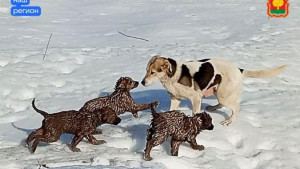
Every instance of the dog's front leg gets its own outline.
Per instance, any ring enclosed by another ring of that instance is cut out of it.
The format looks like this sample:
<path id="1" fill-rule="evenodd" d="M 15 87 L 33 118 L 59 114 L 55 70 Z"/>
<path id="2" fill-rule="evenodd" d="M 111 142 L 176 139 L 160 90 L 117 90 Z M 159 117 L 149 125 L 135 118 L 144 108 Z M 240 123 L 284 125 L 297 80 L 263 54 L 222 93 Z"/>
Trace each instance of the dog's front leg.
<path id="1" fill-rule="evenodd" d="M 194 96 L 191 100 L 191 101 L 193 109 L 192 112 L 194 116 L 196 113 L 200 113 L 201 109 L 201 104 L 202 100 L 200 95 L 198 95 Z"/>
<path id="2" fill-rule="evenodd" d="M 198 145 L 196 141 L 196 138 L 194 137 L 189 141 L 188 141 L 190 145 L 192 148 L 192 149 L 201 151 L 204 150 L 204 146 L 202 145 Z"/>
<path id="3" fill-rule="evenodd" d="M 170 95 L 171 101 L 170 107 L 170 111 L 175 110 L 177 110 L 178 106 L 180 105 L 181 99 L 179 98 L 174 97 L 176 96 Z"/>
<path id="4" fill-rule="evenodd" d="M 132 103 L 132 105 L 129 109 L 129 110 L 133 115 L 136 119 L 138 116 L 138 111 L 149 109 L 151 108 L 152 104 L 157 105 L 158 105 L 158 101 L 155 101 L 155 102 L 148 104 L 142 104 Z"/>
<path id="5" fill-rule="evenodd" d="M 97 140 L 92 134 L 88 134 L 87 137 L 88 141 L 92 144 L 94 145 L 98 145 L 106 143 L 106 141 L 102 140 Z"/>
<path id="6" fill-rule="evenodd" d="M 84 136 L 80 134 L 76 135 L 75 135 L 70 146 L 70 149 L 74 152 L 80 152 L 81 150 L 80 149 L 76 147 L 81 140 L 82 140 Z"/>
<path id="7" fill-rule="evenodd" d="M 171 142 L 171 155 L 174 156 L 178 156 L 178 153 L 179 147 L 181 143 L 181 141 L 179 141 L 172 139 Z"/>

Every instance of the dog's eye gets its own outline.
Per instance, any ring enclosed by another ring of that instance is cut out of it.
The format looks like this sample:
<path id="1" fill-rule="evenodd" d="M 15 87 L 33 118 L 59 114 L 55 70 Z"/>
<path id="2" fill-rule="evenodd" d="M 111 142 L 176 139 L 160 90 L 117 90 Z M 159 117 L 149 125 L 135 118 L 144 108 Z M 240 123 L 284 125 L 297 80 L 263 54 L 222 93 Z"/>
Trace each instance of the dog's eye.
<path id="1" fill-rule="evenodd" d="M 152 75 L 156 73 L 152 71 L 151 72 Z"/>

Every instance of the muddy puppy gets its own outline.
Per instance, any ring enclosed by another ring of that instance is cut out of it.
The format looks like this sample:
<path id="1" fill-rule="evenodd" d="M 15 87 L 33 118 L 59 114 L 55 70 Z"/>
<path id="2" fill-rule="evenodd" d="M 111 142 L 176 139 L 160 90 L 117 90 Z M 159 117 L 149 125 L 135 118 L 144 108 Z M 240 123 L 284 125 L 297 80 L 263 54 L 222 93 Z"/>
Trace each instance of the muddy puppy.
<path id="1" fill-rule="evenodd" d="M 162 143 L 170 136 L 172 137 L 171 142 L 171 156 L 178 156 L 178 150 L 181 143 L 187 141 L 193 149 L 201 151 L 205 149 L 203 145 L 198 145 L 196 141 L 196 137 L 200 132 L 202 130 L 212 130 L 214 127 L 212 123 L 212 119 L 210 115 L 204 112 L 203 113 L 195 114 L 194 117 L 189 117 L 184 114 L 177 111 L 170 111 L 163 113 L 156 113 L 155 107 L 152 105 L 151 110 L 153 117 L 152 121 L 151 126 L 147 131 L 147 141 L 146 148 L 144 151 L 144 159 L 148 161 L 153 159 L 150 156 L 150 152 L 152 148 Z"/>
<path id="2" fill-rule="evenodd" d="M 103 97 L 99 97 L 91 100 L 85 103 L 83 107 L 79 110 L 85 112 L 92 112 L 101 110 L 104 107 L 108 107 L 110 108 L 118 115 L 122 114 L 126 112 L 131 112 L 134 117 L 137 118 L 138 116 L 138 111 L 139 111 L 151 108 L 151 104 L 141 104 L 135 103 L 132 97 L 131 98 L 130 90 L 134 89 L 135 88 L 140 84 L 129 77 L 121 77 L 117 82 L 115 87 L 115 91 L 111 94 L 107 96 Z"/>
<path id="3" fill-rule="evenodd" d="M 45 119 L 43 120 L 42 125 L 39 129 L 31 133 L 26 140 L 26 146 L 30 147 L 30 143 L 33 141 L 31 152 L 34 153 L 36 149 L 39 142 L 54 142 L 58 140 L 63 133 L 69 133 L 75 135 L 70 146 L 70 149 L 75 152 L 79 152 L 81 150 L 76 147 L 80 141 L 84 138 L 88 139 L 89 142 L 94 145 L 98 145 L 106 142 L 103 140 L 97 140 L 92 134 L 98 133 L 96 129 L 100 125 L 105 123 L 112 124 L 116 125 L 120 123 L 121 119 L 118 117 L 116 115 L 112 109 L 105 107 L 96 111 L 92 113 L 83 111 L 76 111 L 74 110 L 64 111 L 52 114 L 49 114 L 44 111 L 38 109 L 35 105 L 35 98 L 32 102 L 32 106 L 34 110 L 43 115 Z"/>

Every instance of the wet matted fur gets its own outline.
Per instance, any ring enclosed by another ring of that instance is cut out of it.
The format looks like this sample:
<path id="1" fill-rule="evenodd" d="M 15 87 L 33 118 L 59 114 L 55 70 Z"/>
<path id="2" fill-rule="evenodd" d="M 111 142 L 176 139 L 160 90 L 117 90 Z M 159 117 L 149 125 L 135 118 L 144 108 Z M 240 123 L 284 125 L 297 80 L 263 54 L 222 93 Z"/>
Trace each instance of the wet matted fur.
<path id="1" fill-rule="evenodd" d="M 26 146 L 30 147 L 30 143 L 33 141 L 31 148 L 31 152 L 34 153 L 36 149 L 39 142 L 54 142 L 58 140 L 63 133 L 69 133 L 75 135 L 70 146 L 70 150 L 77 152 L 81 150 L 75 146 L 84 138 L 87 138 L 90 143 L 94 145 L 98 145 L 106 142 L 103 140 L 98 140 L 91 134 L 100 133 L 95 129 L 102 124 L 107 123 L 116 125 L 120 123 L 121 119 L 114 113 L 114 111 L 109 108 L 105 107 L 96 111 L 92 113 L 83 111 L 76 111 L 74 110 L 64 111 L 52 114 L 49 114 L 37 108 L 34 103 L 35 99 L 32 102 L 32 108 L 39 113 L 45 117 L 40 128 L 33 132 L 27 137 L 26 142 Z"/>
<path id="2" fill-rule="evenodd" d="M 151 124 L 151 128 L 147 129 L 147 141 L 146 148 L 144 151 L 144 159 L 148 161 L 152 159 L 150 156 L 150 152 L 152 148 L 158 145 L 163 143 L 171 135 L 171 153 L 173 156 L 177 156 L 179 147 L 181 143 L 187 141 L 193 149 L 202 151 L 201 150 L 205 149 L 203 145 L 198 145 L 196 141 L 196 136 L 203 130 L 212 130 L 214 127 L 212 123 L 212 119 L 209 114 L 205 113 L 205 112 L 194 115 L 194 117 L 189 117 L 179 111 L 170 111 L 162 113 L 157 113 L 154 106 L 152 106 L 151 110 L 153 117 Z"/>
<path id="3" fill-rule="evenodd" d="M 138 111 L 144 110 L 150 108 L 151 104 L 136 104 L 131 96 L 130 91 L 131 90 L 135 88 L 140 84 L 138 82 L 133 80 L 129 77 L 121 77 L 117 82 L 115 87 L 115 91 L 111 94 L 107 96 L 103 97 L 99 97 L 91 100 L 85 103 L 83 107 L 79 110 L 81 111 L 88 112 L 92 112 L 97 111 L 103 108 L 104 107 L 108 107 L 110 108 L 118 115 L 122 114 L 126 112 L 131 112 L 134 117 L 137 118 L 138 116 Z"/>

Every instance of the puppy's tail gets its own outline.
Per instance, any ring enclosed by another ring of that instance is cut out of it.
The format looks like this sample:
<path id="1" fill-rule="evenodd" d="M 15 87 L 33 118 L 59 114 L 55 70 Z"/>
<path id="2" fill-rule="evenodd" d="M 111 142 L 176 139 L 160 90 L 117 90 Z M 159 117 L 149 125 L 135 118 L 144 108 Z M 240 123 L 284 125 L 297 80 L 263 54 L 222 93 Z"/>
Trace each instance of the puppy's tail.
<path id="1" fill-rule="evenodd" d="M 32 106 L 35 111 L 39 113 L 43 116 L 45 117 L 48 116 L 48 113 L 39 109 L 35 106 L 35 97 L 32 102 Z"/>
<path id="2" fill-rule="evenodd" d="M 156 111 L 156 109 L 157 105 L 152 103 L 151 104 L 151 112 L 153 117 L 157 117 L 155 116 L 159 115 Z"/>
<path id="3" fill-rule="evenodd" d="M 244 77 L 259 78 L 263 78 L 272 77 L 277 75 L 283 71 L 287 66 L 288 65 L 283 65 L 281 66 L 276 68 L 263 70 L 253 71 L 240 69 L 240 70 L 244 76 Z"/>

